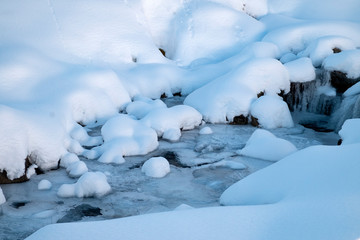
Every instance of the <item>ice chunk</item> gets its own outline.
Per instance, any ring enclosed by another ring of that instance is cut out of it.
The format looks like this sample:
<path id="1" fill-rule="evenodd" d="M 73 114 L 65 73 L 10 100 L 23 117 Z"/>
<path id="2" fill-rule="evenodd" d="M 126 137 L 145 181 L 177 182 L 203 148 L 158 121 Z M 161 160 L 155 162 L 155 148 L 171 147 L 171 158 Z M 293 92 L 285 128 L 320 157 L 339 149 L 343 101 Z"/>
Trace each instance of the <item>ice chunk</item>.
<path id="1" fill-rule="evenodd" d="M 151 158 L 144 163 L 141 169 L 141 171 L 145 173 L 147 176 L 155 178 L 161 178 L 166 176 L 170 171 L 170 167 L 169 163 L 165 158 L 161 157 L 154 157 L 152 158 Z"/>
<path id="2" fill-rule="evenodd" d="M 80 177 L 76 183 L 72 184 L 63 184 L 59 189 L 57 195 L 60 197 L 76 197 L 80 198 L 87 197 L 101 197 L 107 194 L 111 191 L 111 188 L 107 181 L 106 176 L 101 172 L 87 172 Z"/>
<path id="3" fill-rule="evenodd" d="M 256 100 L 251 106 L 251 115 L 256 118 L 258 122 L 261 127 L 269 129 L 285 127 L 288 128 L 293 127 L 294 125 L 290 112 L 286 103 L 278 96 L 273 96 L 265 95 Z"/>
<path id="4" fill-rule="evenodd" d="M 38 185 L 38 190 L 47 190 L 51 189 L 52 185 L 52 184 L 49 180 L 45 179 L 44 179 L 40 181 Z"/>
<path id="5" fill-rule="evenodd" d="M 297 151 L 297 148 L 290 142 L 286 140 L 279 138 L 275 136 L 270 132 L 266 130 L 261 129 L 257 129 L 251 136 L 247 142 L 244 148 L 236 152 L 241 155 L 267 160 L 273 161 L 277 161 L 283 158 L 292 153 Z"/>

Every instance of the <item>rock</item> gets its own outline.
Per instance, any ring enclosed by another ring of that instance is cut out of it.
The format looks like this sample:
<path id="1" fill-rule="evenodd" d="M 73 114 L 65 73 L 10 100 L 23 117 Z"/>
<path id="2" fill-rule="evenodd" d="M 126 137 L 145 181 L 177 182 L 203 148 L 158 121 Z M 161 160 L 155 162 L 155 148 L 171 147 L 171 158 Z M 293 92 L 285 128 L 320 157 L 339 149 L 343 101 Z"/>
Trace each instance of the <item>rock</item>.
<path id="1" fill-rule="evenodd" d="M 252 116 L 251 117 L 251 125 L 255 127 L 258 127 L 260 125 L 257 118 Z"/>
<path id="2" fill-rule="evenodd" d="M 248 116 L 240 115 L 238 116 L 236 116 L 234 117 L 232 122 L 229 123 L 232 125 L 244 125 L 248 124 Z"/>
<path id="3" fill-rule="evenodd" d="M 283 98 L 286 103 L 287 103 L 290 111 L 298 110 L 299 111 L 304 111 L 308 110 L 308 107 L 313 98 L 314 98 L 316 86 L 316 81 L 314 80 L 315 81 L 303 82 L 291 82 L 290 86 L 290 90 L 289 93 L 285 94 Z"/>
<path id="4" fill-rule="evenodd" d="M 25 169 L 24 174 L 20 177 L 12 180 L 7 177 L 7 173 L 6 170 L 4 170 L 1 172 L 0 173 L 0 184 L 20 183 L 25 182 L 29 180 L 26 173 L 28 168 L 32 165 L 28 156 L 25 160 L 24 165 L 25 163 Z"/>
<path id="5" fill-rule="evenodd" d="M 352 79 L 347 77 L 345 73 L 338 71 L 333 71 L 330 73 L 331 81 L 331 85 L 336 89 L 338 93 L 343 93 L 349 88 L 355 84 L 360 81 L 360 78 Z"/>

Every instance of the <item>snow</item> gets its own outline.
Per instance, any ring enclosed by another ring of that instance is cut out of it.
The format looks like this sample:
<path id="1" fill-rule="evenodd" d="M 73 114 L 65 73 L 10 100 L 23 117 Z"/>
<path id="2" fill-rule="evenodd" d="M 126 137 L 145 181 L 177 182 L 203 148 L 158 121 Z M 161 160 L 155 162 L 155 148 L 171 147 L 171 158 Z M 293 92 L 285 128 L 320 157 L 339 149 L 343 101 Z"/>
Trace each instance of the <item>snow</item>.
<path id="1" fill-rule="evenodd" d="M 233 120 L 234 117 L 239 115 L 248 116 L 250 109 L 250 105 L 260 92 L 265 92 L 268 94 L 276 94 L 282 91 L 288 92 L 290 87 L 289 75 L 285 67 L 278 60 L 267 58 L 260 58 L 252 60 L 246 62 L 227 74 L 194 91 L 185 99 L 184 104 L 192 106 L 202 114 L 205 121 L 212 123 L 225 123 Z"/>
<path id="2" fill-rule="evenodd" d="M 76 178 L 81 176 L 85 173 L 88 172 L 88 169 L 86 165 L 83 161 L 77 161 L 72 163 L 66 168 L 66 170 L 70 177 Z"/>
<path id="3" fill-rule="evenodd" d="M 287 69 L 289 71 L 290 79 L 291 82 L 305 82 L 314 80 L 316 77 L 315 69 L 310 59 L 305 57 L 304 57 L 285 63 L 284 65 Z"/>
<path id="4" fill-rule="evenodd" d="M 344 92 L 344 96 L 347 97 L 356 95 L 360 93 L 360 83 L 357 83 L 351 87 Z"/>
<path id="5" fill-rule="evenodd" d="M 144 163 L 141 169 L 141 171 L 145 173 L 147 176 L 155 178 L 161 178 L 165 177 L 169 172 L 170 174 L 170 167 L 169 163 L 165 158 L 161 157 L 155 157 L 151 158 Z"/>
<path id="6" fill-rule="evenodd" d="M 49 180 L 45 179 L 44 179 L 40 181 L 38 185 L 38 190 L 48 190 L 52 188 L 52 184 Z"/>
<path id="7" fill-rule="evenodd" d="M 360 76 L 360 50 L 346 50 L 348 51 L 343 51 L 337 54 L 335 54 L 331 55 L 324 60 L 323 65 L 324 69 L 325 69 L 329 71 L 339 71 L 345 73 L 348 78 L 354 78 L 352 79 L 359 78 Z"/>
<path id="8" fill-rule="evenodd" d="M 99 198 L 107 194 L 111 191 L 111 188 L 107 181 L 105 174 L 101 172 L 87 172 L 80 177 L 76 183 L 72 184 L 63 184 L 59 189 L 57 195 L 60 197 L 76 197 L 80 198 L 87 197 L 95 197 Z"/>
<path id="9" fill-rule="evenodd" d="M 347 145 L 345 144 L 350 144 L 359 143 L 360 141 L 360 118 L 356 118 L 352 119 L 349 119 L 345 121 L 340 131 L 339 130 L 339 134 L 342 140 L 342 144 Z"/>
<path id="10" fill-rule="evenodd" d="M 272 161 L 277 161 L 297 151 L 297 148 L 290 142 L 286 140 L 277 137 L 270 132 L 266 130 L 261 129 L 257 129 L 251 136 L 247 142 L 244 148 L 236 152 L 241 155 Z"/>
<path id="11" fill-rule="evenodd" d="M 87 151 L 84 155 L 91 159 L 96 158 L 101 155 L 98 161 L 105 163 L 113 163 L 120 164 L 125 162 L 123 156 L 139 155 L 148 153 L 154 150 L 158 147 L 158 141 L 156 132 L 139 121 L 133 119 L 127 115 L 123 114 L 119 114 L 118 116 L 111 118 L 105 123 L 101 129 L 101 133 L 105 142 L 100 146 Z"/>
<path id="12" fill-rule="evenodd" d="M 207 127 L 203 127 L 199 132 L 199 134 L 203 135 L 206 134 L 204 135 L 208 134 L 212 134 L 213 132 L 211 128 L 206 126 Z"/>
<path id="13" fill-rule="evenodd" d="M 347 50 L 356 49 L 356 47 L 352 40 L 349 39 L 345 37 L 337 36 L 325 36 L 317 39 L 313 41 L 308 45 L 306 49 L 298 54 L 299 56 L 308 57 L 312 60 L 312 64 L 316 67 L 322 66 L 321 65 L 325 58 L 333 54 L 335 48 L 339 49 L 341 51 Z"/>
<path id="14" fill-rule="evenodd" d="M 142 119 L 141 118 L 141 122 L 145 125 L 154 129 L 159 137 L 163 136 L 167 131 L 167 136 L 166 134 L 165 137 L 169 136 L 170 138 L 178 136 L 178 130 L 189 130 L 194 128 L 200 125 L 202 120 L 202 115 L 192 107 L 184 105 L 179 105 L 168 108 L 162 108 L 153 110 Z M 168 131 L 173 131 L 169 133 Z"/>
<path id="15" fill-rule="evenodd" d="M 251 105 L 250 114 L 251 112 L 252 117 L 256 118 L 259 124 L 259 126 L 267 129 L 280 128 L 282 127 L 289 128 L 293 127 L 294 125 L 290 112 L 286 103 L 282 99 L 282 98 L 276 95 L 272 96 L 270 95 L 266 95 L 261 97 L 254 101 Z"/>
<path id="16" fill-rule="evenodd" d="M 146 115 L 153 110 L 157 108 L 166 108 L 166 106 L 164 102 L 163 102 L 159 99 L 153 100 L 149 98 L 143 97 L 136 97 L 133 102 L 129 103 L 126 108 L 126 112 L 130 115 L 132 115 L 139 119 L 143 118 Z"/>
<path id="17" fill-rule="evenodd" d="M 179 140 L 181 136 L 181 132 L 179 128 L 172 128 L 165 130 L 162 136 L 163 139 L 171 141 L 177 141 Z"/>

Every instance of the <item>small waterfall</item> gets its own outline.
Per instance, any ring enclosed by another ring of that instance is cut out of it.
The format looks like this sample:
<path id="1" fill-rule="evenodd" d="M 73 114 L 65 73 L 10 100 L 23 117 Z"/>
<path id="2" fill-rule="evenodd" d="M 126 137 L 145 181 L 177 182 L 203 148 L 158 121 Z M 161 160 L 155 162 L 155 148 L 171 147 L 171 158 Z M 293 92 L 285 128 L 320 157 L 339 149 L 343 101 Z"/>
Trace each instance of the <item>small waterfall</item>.
<path id="1" fill-rule="evenodd" d="M 356 94 L 358 95 L 348 96 L 350 97 L 345 97 L 341 103 L 341 105 L 335 113 L 331 115 L 330 124 L 331 128 L 338 132 L 341 128 L 343 124 L 347 119 L 356 118 L 360 118 L 360 94 Z"/>
<path id="2" fill-rule="evenodd" d="M 341 101 L 341 95 L 337 94 L 335 89 L 331 87 L 330 80 L 330 74 L 318 68 L 317 72 L 317 76 L 315 80 L 308 82 L 295 82 L 291 83 L 291 88 L 289 93 L 284 97 L 286 102 L 287 102 L 291 111 L 305 112 L 325 115 L 329 116 L 335 111 L 339 108 Z"/>

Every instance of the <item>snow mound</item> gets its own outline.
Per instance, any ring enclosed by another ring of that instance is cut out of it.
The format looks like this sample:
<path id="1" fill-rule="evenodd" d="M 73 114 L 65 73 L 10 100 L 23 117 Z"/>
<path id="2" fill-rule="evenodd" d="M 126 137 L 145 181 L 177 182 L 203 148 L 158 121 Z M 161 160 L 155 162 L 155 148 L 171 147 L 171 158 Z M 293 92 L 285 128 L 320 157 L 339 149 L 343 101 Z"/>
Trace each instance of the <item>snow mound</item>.
<path id="1" fill-rule="evenodd" d="M 14 179 L 22 176 L 25 172 L 25 159 L 29 156 L 30 162 L 35 164 L 43 170 L 46 170 L 57 167 L 58 161 L 62 155 L 66 152 L 64 144 L 64 139 L 65 131 L 61 125 L 45 114 L 41 114 L 33 111 L 21 111 L 0 104 L 0 123 L 1 127 L 0 136 L 0 171 L 6 170 L 8 179 Z"/>
<path id="2" fill-rule="evenodd" d="M 78 156 L 76 154 L 72 153 L 67 153 L 63 155 L 60 160 L 60 166 L 65 168 L 69 167 L 72 163 L 80 161 Z"/>
<path id="3" fill-rule="evenodd" d="M 146 154 L 154 150 L 158 147 L 158 141 L 156 132 L 152 129 L 146 126 L 142 122 L 132 119 L 129 115 L 121 114 L 108 120 L 101 129 L 102 136 L 105 141 L 103 145 L 94 148 L 83 154 L 89 159 L 96 158 L 100 155 L 102 156 L 97 160 L 104 163 L 115 163 L 120 164 L 125 161 L 123 156 L 141 155 Z"/>
<path id="4" fill-rule="evenodd" d="M 267 129 L 282 128 L 280 127 L 290 128 L 294 126 L 294 125 L 288 106 L 279 96 L 275 95 L 275 96 L 266 95 L 259 98 L 251 104 L 251 108 L 250 110 L 252 117 L 256 118 L 259 124 L 259 126 Z"/>
<path id="5" fill-rule="evenodd" d="M 316 77 L 315 69 L 310 59 L 305 57 L 303 57 L 292 61 L 288 62 L 284 65 L 288 71 L 290 76 L 290 81 L 293 82 L 305 82 L 314 80 Z"/>
<path id="6" fill-rule="evenodd" d="M 339 53 L 331 55 L 324 60 L 323 65 L 324 69 L 328 70 L 329 71 L 338 71 L 342 72 L 346 74 L 348 78 L 359 78 L 360 76 L 360 50 L 356 49 L 358 50 L 351 50 L 343 51 Z"/>
<path id="7" fill-rule="evenodd" d="M 297 148 L 290 142 L 286 140 L 278 138 L 268 131 L 261 129 L 257 129 L 251 136 L 247 142 L 244 148 L 236 152 L 241 155 L 267 160 L 273 161 L 277 161 L 297 151 Z"/>
<path id="8" fill-rule="evenodd" d="M 184 3 L 184 7 L 179 10 L 173 20 L 172 25 L 173 28 L 168 37 L 168 41 L 164 47 L 167 53 L 167 56 L 182 65 L 188 65 L 195 60 L 207 58 L 210 61 L 218 60 L 233 55 L 234 49 L 240 49 L 252 41 L 258 40 L 264 29 L 263 24 L 246 14 L 235 10 L 227 6 L 209 1 L 189 1 Z"/>
<path id="9" fill-rule="evenodd" d="M 165 136 L 173 137 L 173 134 L 178 134 L 177 130 L 189 130 L 194 128 L 200 125 L 202 120 L 202 115 L 192 107 L 184 105 L 178 105 L 170 108 L 162 108 L 153 110 L 142 119 L 141 118 L 141 123 L 145 124 L 145 125 L 154 129 L 157 133 L 159 137 L 163 136 L 167 132 Z M 173 131 L 171 133 L 166 131 Z M 176 130 L 170 130 L 172 129 L 178 129 Z"/>
<path id="10" fill-rule="evenodd" d="M 170 171 L 170 167 L 169 163 L 165 158 L 161 157 L 154 157 L 152 158 L 151 158 L 144 163 L 141 169 L 141 171 L 145 173 L 147 176 L 155 178 L 162 178 L 166 176 Z"/>
<path id="11" fill-rule="evenodd" d="M 360 143 L 360 118 L 355 118 L 357 119 L 349 119 L 345 121 L 340 131 L 339 130 L 339 134 L 342 140 L 342 144 L 347 144 Z"/>
<path id="12" fill-rule="evenodd" d="M 250 110 L 250 106 L 253 100 L 257 98 L 257 94 L 264 92 L 268 94 L 276 94 L 282 91 L 288 92 L 290 88 L 289 75 L 285 67 L 278 61 L 274 59 L 263 58 L 247 61 L 229 73 L 223 76 L 218 78 L 204 86 L 196 90 L 185 99 L 184 104 L 191 106 L 198 110 L 203 116 L 205 121 L 213 123 L 225 123 L 233 120 L 234 117 L 239 115 L 248 116 Z"/>
<path id="13" fill-rule="evenodd" d="M 76 197 L 80 198 L 87 197 L 101 197 L 107 194 L 111 191 L 111 188 L 107 181 L 106 175 L 101 172 L 87 172 L 80 177 L 76 183 L 72 184 L 63 184 L 59 189 L 57 195 L 60 197 Z"/>
<path id="14" fill-rule="evenodd" d="M 298 54 L 298 56 L 307 57 L 311 58 L 312 64 L 316 67 L 322 66 L 321 65 L 325 58 L 333 54 L 335 50 L 340 51 L 356 49 L 356 47 L 352 40 L 349 39 L 345 37 L 337 36 L 324 36 L 312 41 L 307 47 L 306 49 Z"/>
<path id="15" fill-rule="evenodd" d="M 48 190 L 52 188 L 52 183 L 48 180 L 44 179 L 40 181 L 38 185 L 38 190 Z"/>
<path id="16" fill-rule="evenodd" d="M 6 202 L 6 199 L 4 195 L 1 186 L 0 189 L 0 205 L 1 205 Z"/>
<path id="17" fill-rule="evenodd" d="M 70 177 L 76 178 L 81 176 L 85 173 L 88 172 L 88 169 L 86 165 L 83 161 L 78 161 L 71 163 L 66 169 L 66 170 Z"/>
<path id="18" fill-rule="evenodd" d="M 211 134 L 213 133 L 212 129 L 209 127 L 203 127 L 199 132 L 200 135 L 204 135 Z"/>
<path id="19" fill-rule="evenodd" d="M 150 112 L 155 109 L 160 108 L 166 108 L 166 104 L 162 101 L 159 99 L 153 100 L 149 98 L 143 97 L 136 97 L 133 102 L 129 103 L 126 108 L 126 112 L 130 115 L 134 116 L 138 119 L 142 118 Z"/>
<path id="20" fill-rule="evenodd" d="M 330 36 L 336 36 L 342 39 L 348 39 L 347 42 L 351 41 L 356 46 L 360 46 L 360 27 L 359 23 L 338 21 L 307 21 L 295 24 L 287 25 L 283 27 L 277 28 L 269 32 L 264 36 L 263 41 L 273 43 L 278 46 L 281 53 L 283 55 L 290 52 L 297 54 L 305 50 L 310 45 L 316 44 L 317 39 L 323 39 Z M 318 48 L 319 53 L 322 53 L 324 49 L 330 49 L 326 46 L 332 45 L 330 43 L 337 43 L 344 40 L 339 41 L 332 39 L 329 44 L 324 40 L 323 40 L 324 46 Z M 309 50 L 314 47 L 310 46 Z"/>

